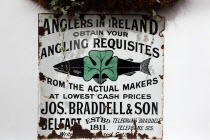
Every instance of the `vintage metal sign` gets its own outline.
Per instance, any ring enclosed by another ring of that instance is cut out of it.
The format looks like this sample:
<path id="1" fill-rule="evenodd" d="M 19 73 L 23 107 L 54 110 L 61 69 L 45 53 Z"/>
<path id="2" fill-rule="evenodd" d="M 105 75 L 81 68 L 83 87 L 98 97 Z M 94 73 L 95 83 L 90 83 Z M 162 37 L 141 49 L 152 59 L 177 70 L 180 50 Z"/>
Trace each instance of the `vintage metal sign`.
<path id="1" fill-rule="evenodd" d="M 164 18 L 157 16 L 150 18 L 145 15 L 88 15 L 72 18 L 63 17 L 58 19 L 54 18 L 53 14 L 39 14 L 39 71 L 39 110 L 38 139 L 67 139 L 100 138 L 137 139 L 162 139 L 163 101 L 163 58 L 164 52 L 162 31 L 164 30 Z"/>

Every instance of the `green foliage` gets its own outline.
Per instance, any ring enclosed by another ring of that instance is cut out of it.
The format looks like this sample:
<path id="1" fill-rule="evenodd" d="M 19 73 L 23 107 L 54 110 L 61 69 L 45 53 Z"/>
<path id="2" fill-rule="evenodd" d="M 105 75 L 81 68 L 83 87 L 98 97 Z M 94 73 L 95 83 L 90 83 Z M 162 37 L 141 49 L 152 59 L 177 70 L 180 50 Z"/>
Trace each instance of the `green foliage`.
<path id="1" fill-rule="evenodd" d="M 107 75 L 110 80 L 115 81 L 117 80 L 118 76 L 117 69 L 118 61 L 118 57 L 112 57 L 113 55 L 113 51 L 90 51 L 89 54 L 90 57 L 86 56 L 84 59 L 84 80 L 87 81 L 91 80 L 97 73 L 99 76 L 99 83 L 102 84 L 102 76 L 103 74 Z M 97 64 L 94 65 L 91 60 L 91 59 Z M 107 64 L 105 63 L 110 60 L 111 61 Z"/>
<path id="2" fill-rule="evenodd" d="M 61 27 L 61 32 L 65 32 L 66 30 L 66 28 L 65 27 Z"/>
<path id="3" fill-rule="evenodd" d="M 74 16 L 79 17 L 79 14 L 77 13 L 74 14 L 76 15 Z"/>
<path id="4" fill-rule="evenodd" d="M 75 0 L 68 0 L 71 1 L 67 3 L 69 3 L 69 5 L 65 5 L 63 1 L 61 0 L 51 0 L 50 6 L 51 4 L 51 9 L 53 12 L 57 12 L 62 14 L 63 15 L 67 15 L 70 8 L 74 9 L 74 8 L 78 7 L 82 7 L 84 4 L 84 2 L 78 2 Z M 75 14 L 75 16 L 77 15 L 79 14 Z"/>
<path id="5" fill-rule="evenodd" d="M 48 16 L 49 19 L 53 19 L 54 17 L 50 15 L 51 16 Z"/>
<path id="6" fill-rule="evenodd" d="M 66 52 L 67 49 L 66 48 L 62 46 L 60 49 L 62 52 Z"/>
<path id="7" fill-rule="evenodd" d="M 57 12 L 59 16 L 61 12 L 62 13 L 70 15 L 75 15 L 73 14 L 77 11 L 90 11 L 103 12 L 111 14 L 115 13 L 115 11 L 122 12 L 120 13 L 125 14 L 126 10 L 128 12 L 132 10 L 133 11 L 145 11 L 150 13 L 152 10 L 156 11 L 161 9 L 166 8 L 170 10 L 170 7 L 176 2 L 182 0 L 31 0 L 33 1 L 40 5 L 44 8 L 53 12 Z M 66 6 L 70 6 L 69 10 L 66 10 Z"/>
<path id="8" fill-rule="evenodd" d="M 41 47 L 42 45 L 42 43 L 40 41 L 38 44 L 38 47 Z"/>

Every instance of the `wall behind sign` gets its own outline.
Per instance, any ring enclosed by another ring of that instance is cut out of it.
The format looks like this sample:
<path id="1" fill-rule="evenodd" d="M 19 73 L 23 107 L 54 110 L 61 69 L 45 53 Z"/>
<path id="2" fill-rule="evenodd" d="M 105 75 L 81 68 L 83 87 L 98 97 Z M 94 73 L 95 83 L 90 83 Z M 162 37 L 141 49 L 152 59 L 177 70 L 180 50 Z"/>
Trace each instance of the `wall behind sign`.
<path id="1" fill-rule="evenodd" d="M 167 19 L 165 35 L 165 103 L 164 140 L 184 140 L 188 139 L 195 140 L 199 139 L 206 140 L 210 140 L 210 107 L 209 103 L 210 93 L 210 29 L 210 0 L 186 0 L 186 2 L 177 4 L 171 11 L 166 13 L 162 12 Z M 37 25 L 38 13 L 46 12 L 27 0 L 13 1 L 12 5 L 10 0 L 1 2 L 0 41 L 0 102 L 0 139 L 9 140 L 32 140 L 36 138 L 37 110 L 37 90 L 38 72 L 37 49 Z"/>

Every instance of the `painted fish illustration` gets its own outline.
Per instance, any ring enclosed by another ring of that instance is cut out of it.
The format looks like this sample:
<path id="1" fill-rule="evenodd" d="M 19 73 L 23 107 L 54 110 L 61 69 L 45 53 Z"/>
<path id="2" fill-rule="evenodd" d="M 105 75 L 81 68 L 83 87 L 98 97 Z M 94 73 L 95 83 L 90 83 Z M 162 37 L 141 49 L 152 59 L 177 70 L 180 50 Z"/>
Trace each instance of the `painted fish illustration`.
<path id="1" fill-rule="evenodd" d="M 105 82 L 108 77 L 111 81 L 116 81 L 118 77 L 119 76 L 125 74 L 123 75 L 131 76 L 137 71 L 143 72 L 144 73 L 150 76 L 149 65 L 151 58 L 149 58 L 145 60 L 140 63 L 135 62 L 131 62 L 134 60 L 130 59 L 126 59 L 128 60 L 121 59 L 115 56 L 113 58 L 113 51 L 90 51 L 88 56 L 63 62 L 60 63 L 54 66 L 54 70 L 58 72 L 60 72 L 66 74 L 70 73 L 71 75 L 79 77 L 83 77 L 85 81 L 89 81 L 93 78 L 97 83 L 101 84 Z"/>

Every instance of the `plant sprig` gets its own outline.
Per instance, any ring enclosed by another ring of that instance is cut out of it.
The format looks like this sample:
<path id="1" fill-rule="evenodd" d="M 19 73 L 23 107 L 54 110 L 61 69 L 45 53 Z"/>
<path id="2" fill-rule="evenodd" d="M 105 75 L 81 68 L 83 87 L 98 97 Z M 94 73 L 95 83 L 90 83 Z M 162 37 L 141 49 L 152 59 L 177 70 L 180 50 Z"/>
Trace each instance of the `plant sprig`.
<path id="1" fill-rule="evenodd" d="M 68 10 L 71 8 L 80 7 L 78 6 L 82 7 L 85 3 L 86 2 L 79 2 L 75 0 L 69 0 L 69 5 L 64 5 L 64 2 L 61 0 L 51 0 L 51 4 L 50 2 L 52 12 L 58 12 L 65 16 L 66 15 L 68 14 Z M 78 13 L 75 13 L 75 16 L 78 16 Z"/>

